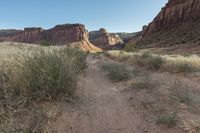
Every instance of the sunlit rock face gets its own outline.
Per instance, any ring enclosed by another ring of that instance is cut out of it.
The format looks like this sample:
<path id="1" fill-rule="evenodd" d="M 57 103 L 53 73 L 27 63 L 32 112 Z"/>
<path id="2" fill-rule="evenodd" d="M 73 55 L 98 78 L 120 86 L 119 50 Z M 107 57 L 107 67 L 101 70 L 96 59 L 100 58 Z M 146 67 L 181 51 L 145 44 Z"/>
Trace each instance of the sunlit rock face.
<path id="1" fill-rule="evenodd" d="M 24 30 L 16 32 L 16 33 L 3 36 L 0 39 L 7 41 L 21 42 L 24 43 L 32 43 L 39 44 L 43 41 L 46 41 L 50 43 L 48 44 L 55 45 L 68 45 L 72 46 L 73 45 L 87 51 L 101 51 L 101 49 L 95 46 L 89 42 L 89 34 L 84 25 L 80 24 L 66 24 L 62 25 L 57 25 L 53 28 L 46 30 L 43 29 L 39 27 L 28 28 L 24 28 Z"/>
<path id="2" fill-rule="evenodd" d="M 107 33 L 109 32 L 105 29 L 102 28 L 97 31 L 91 31 L 89 34 L 89 38 L 90 42 L 96 46 L 101 48 L 104 49 L 108 49 L 112 47 L 113 46 L 117 46 L 115 45 L 122 44 L 123 42 L 123 40 L 119 37 L 120 36 L 114 33 Z"/>

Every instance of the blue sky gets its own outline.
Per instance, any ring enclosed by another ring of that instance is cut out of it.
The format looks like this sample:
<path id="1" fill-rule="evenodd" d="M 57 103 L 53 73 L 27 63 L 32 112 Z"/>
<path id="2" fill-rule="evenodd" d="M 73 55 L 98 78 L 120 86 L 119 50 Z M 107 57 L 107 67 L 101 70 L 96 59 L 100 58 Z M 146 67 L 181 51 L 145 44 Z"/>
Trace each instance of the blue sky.
<path id="1" fill-rule="evenodd" d="M 85 25 L 89 31 L 98 29 L 102 27 L 107 29 L 111 32 L 132 32 L 141 30 L 142 26 L 151 22 L 168 0 L 1 0 L 0 3 L 1 6 L 0 11 L 1 14 L 0 19 L 0 29 L 12 28 L 21 29 L 25 27 L 42 27 L 46 29 L 50 28 L 58 24 L 71 23 L 81 23 Z"/>

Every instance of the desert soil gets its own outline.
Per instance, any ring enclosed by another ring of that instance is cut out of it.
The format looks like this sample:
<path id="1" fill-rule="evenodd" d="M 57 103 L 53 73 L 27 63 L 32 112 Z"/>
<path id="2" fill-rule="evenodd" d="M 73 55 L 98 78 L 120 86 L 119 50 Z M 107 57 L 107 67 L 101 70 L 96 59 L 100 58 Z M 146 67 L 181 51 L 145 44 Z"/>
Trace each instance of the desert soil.
<path id="1" fill-rule="evenodd" d="M 111 82 L 105 75 L 105 74 L 100 68 L 100 64 L 102 61 L 102 59 L 97 59 L 90 57 L 88 59 L 88 67 L 85 73 L 82 77 L 79 84 L 80 88 L 78 93 L 80 97 L 80 101 L 78 105 L 72 106 L 72 108 L 63 105 L 59 105 L 60 115 L 53 121 L 49 125 L 49 126 L 53 132 L 64 133 L 184 133 L 180 128 L 168 128 L 164 126 L 160 126 L 155 124 L 155 122 L 148 122 L 143 115 L 144 111 L 137 108 L 138 106 L 133 104 L 139 104 L 136 102 L 130 103 L 129 96 L 121 91 L 127 87 L 122 84 L 116 83 Z M 55 111 L 55 108 L 51 109 Z"/>

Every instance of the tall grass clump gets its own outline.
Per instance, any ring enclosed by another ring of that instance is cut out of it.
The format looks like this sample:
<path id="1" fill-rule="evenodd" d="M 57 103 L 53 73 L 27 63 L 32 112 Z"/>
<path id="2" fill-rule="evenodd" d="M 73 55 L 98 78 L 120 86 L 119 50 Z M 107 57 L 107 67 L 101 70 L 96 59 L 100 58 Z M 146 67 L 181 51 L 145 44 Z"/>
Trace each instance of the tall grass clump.
<path id="1" fill-rule="evenodd" d="M 144 53 L 140 55 L 136 55 L 132 57 L 133 62 L 137 65 L 147 68 L 151 70 L 157 70 L 161 68 L 165 61 L 161 56 L 155 56 L 151 54 L 147 53 Z"/>
<path id="2" fill-rule="evenodd" d="M 65 96 L 73 97 L 76 89 L 77 77 L 78 73 L 80 73 L 86 66 L 86 54 L 76 49 L 62 48 L 64 49 L 53 49 L 47 48 L 32 47 L 28 48 L 22 48 L 21 52 L 15 58 L 15 59 L 9 62 L 5 65 L 1 66 L 1 70 L 4 70 L 0 77 L 2 83 L 1 84 L 0 89 L 4 91 L 11 91 L 14 99 L 19 97 L 19 96 L 23 97 L 28 101 L 33 101 L 47 100 L 51 100 L 64 95 Z"/>
<path id="3" fill-rule="evenodd" d="M 133 89 L 144 90 L 142 89 L 151 90 L 156 89 L 158 85 L 158 83 L 155 83 L 157 82 L 151 80 L 149 76 L 145 76 L 147 77 L 144 77 L 144 79 L 142 79 L 136 82 L 131 84 L 131 88 Z"/>
<path id="4" fill-rule="evenodd" d="M 103 70 L 105 70 L 107 72 L 107 76 L 112 80 L 117 82 L 121 81 L 125 81 L 131 78 L 133 74 L 133 71 L 128 68 L 125 64 L 110 62 L 104 62 L 101 66 Z"/>
<path id="5" fill-rule="evenodd" d="M 170 87 L 171 97 L 173 99 L 181 103 L 190 104 L 193 102 L 193 98 L 194 98 L 192 95 L 191 89 L 192 89 L 190 86 L 190 85 L 184 83 L 179 80 L 176 80 L 174 84 Z"/>
<path id="6" fill-rule="evenodd" d="M 185 61 L 171 61 L 173 62 L 169 62 L 169 63 L 165 65 L 165 67 L 168 71 L 176 73 L 189 73 L 197 71 L 195 67 L 190 63 Z"/>
<path id="7" fill-rule="evenodd" d="M 158 117 L 156 122 L 158 123 L 156 124 L 160 124 L 167 125 L 169 127 L 175 127 L 178 123 L 178 116 L 176 112 L 174 112 L 169 114 L 163 115 L 162 115 Z"/>

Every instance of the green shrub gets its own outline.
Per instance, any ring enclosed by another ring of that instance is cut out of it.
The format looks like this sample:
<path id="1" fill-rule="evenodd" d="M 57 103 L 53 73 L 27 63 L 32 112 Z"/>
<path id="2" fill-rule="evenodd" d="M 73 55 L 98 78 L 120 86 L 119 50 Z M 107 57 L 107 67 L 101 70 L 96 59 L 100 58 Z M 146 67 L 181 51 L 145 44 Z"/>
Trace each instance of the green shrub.
<path id="1" fill-rule="evenodd" d="M 112 80 L 117 82 L 120 81 L 125 81 L 131 78 L 133 73 L 133 71 L 128 68 L 125 64 L 115 63 L 109 62 L 105 62 L 107 63 L 103 63 L 101 67 L 103 67 L 101 68 L 108 72 L 107 76 Z"/>
<path id="2" fill-rule="evenodd" d="M 159 56 L 155 56 L 153 57 L 154 56 L 150 57 L 149 58 L 147 62 L 147 67 L 152 70 L 156 70 L 160 69 L 162 65 L 164 62 L 163 58 L 162 58 Z"/>
<path id="3" fill-rule="evenodd" d="M 27 101 L 31 101 L 52 100 L 56 99 L 62 95 L 64 95 L 69 97 L 73 97 L 76 89 L 77 77 L 78 73 L 82 71 L 86 66 L 86 54 L 78 50 L 65 48 L 63 49 L 49 49 L 41 48 L 35 47 L 37 48 L 28 48 L 22 49 L 21 53 L 16 56 L 15 60 L 1 67 L 1 70 L 4 70 L 4 73 L 1 72 L 0 78 L 2 83 L 0 87 L 0 90 L 7 91 L 12 91 L 12 95 L 13 95 L 11 99 L 15 99 L 20 96 L 25 97 Z"/>
<path id="4" fill-rule="evenodd" d="M 145 78 L 135 83 L 131 84 L 131 88 L 136 89 L 140 89 L 138 90 L 145 89 L 149 90 L 157 88 L 157 83 L 153 81 L 148 77 L 145 77 Z"/>
<path id="5" fill-rule="evenodd" d="M 157 119 L 157 124 L 163 124 L 168 126 L 169 127 L 173 127 L 177 125 L 178 123 L 178 117 L 176 112 L 174 112 L 172 113 L 161 116 L 160 115 Z"/>
<path id="6" fill-rule="evenodd" d="M 153 57 L 151 56 L 153 55 L 148 52 L 143 52 L 145 53 L 142 53 L 140 57 L 144 59 L 149 58 Z"/>
<path id="7" fill-rule="evenodd" d="M 174 64 L 174 65 L 176 72 L 181 73 L 188 73 L 196 71 L 195 70 L 195 69 L 190 63 L 186 62 L 177 62 L 175 63 Z"/>
<path id="8" fill-rule="evenodd" d="M 160 69 L 163 64 L 165 61 L 162 57 L 158 56 L 154 56 L 148 53 L 144 53 L 141 55 L 135 55 L 133 58 L 133 62 L 137 65 L 148 68 L 148 69 L 152 70 L 156 70 Z"/>
<path id="9" fill-rule="evenodd" d="M 127 44 L 125 47 L 125 51 L 128 52 L 137 52 L 138 51 L 138 47 L 136 45 L 132 44 Z"/>
<path id="10" fill-rule="evenodd" d="M 40 45 L 45 46 L 51 46 L 52 45 L 49 41 L 45 40 L 42 40 L 40 43 Z"/>
<path id="11" fill-rule="evenodd" d="M 171 94 L 171 98 L 177 101 L 182 103 L 191 104 L 192 100 L 192 98 L 190 90 L 191 89 L 188 84 L 185 84 L 180 81 L 181 80 L 176 80 L 173 86 L 171 86 L 170 90 Z"/>

